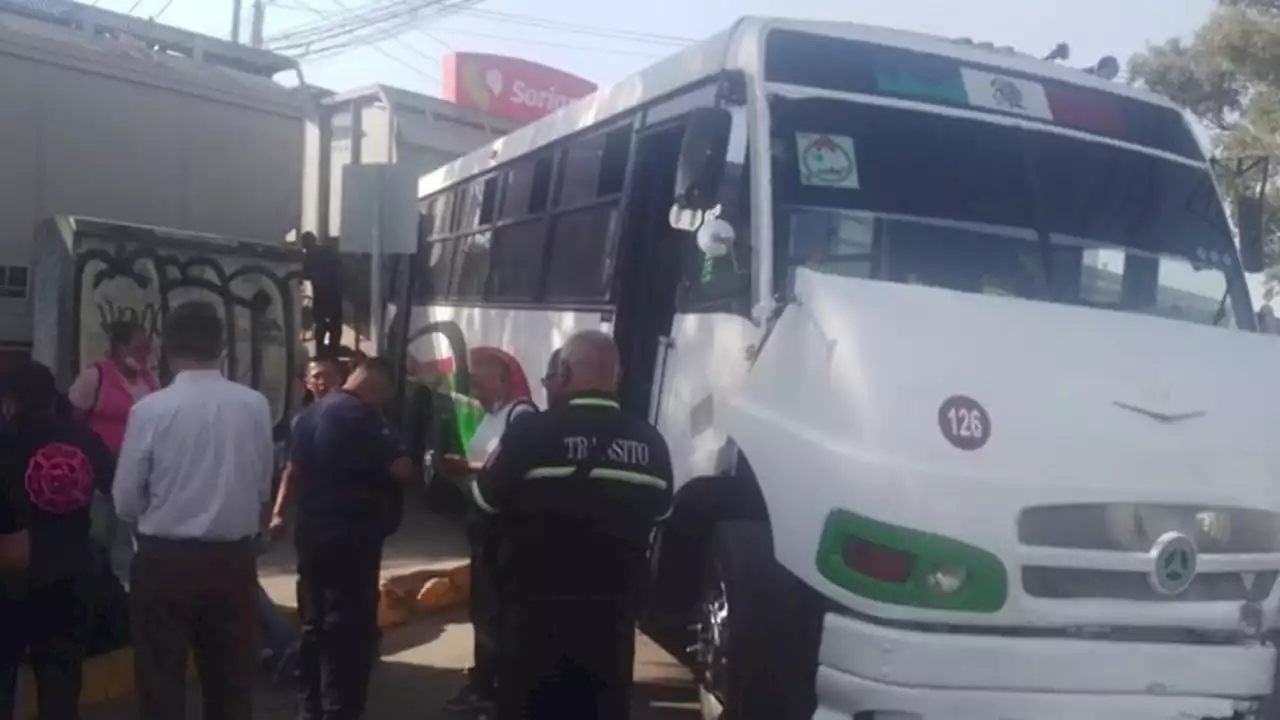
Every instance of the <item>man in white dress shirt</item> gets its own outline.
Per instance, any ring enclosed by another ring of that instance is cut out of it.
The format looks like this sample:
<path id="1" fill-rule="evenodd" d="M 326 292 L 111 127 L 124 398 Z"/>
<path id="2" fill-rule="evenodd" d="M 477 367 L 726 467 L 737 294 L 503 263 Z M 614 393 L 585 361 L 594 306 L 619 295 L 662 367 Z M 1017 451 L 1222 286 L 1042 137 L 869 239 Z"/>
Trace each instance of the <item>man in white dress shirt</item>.
<path id="1" fill-rule="evenodd" d="M 189 650 L 194 656 L 201 684 L 205 720 L 251 720 L 254 671 L 254 600 L 257 581 L 255 537 L 259 534 L 271 488 L 274 454 L 269 403 L 262 394 L 221 375 L 224 329 L 216 308 L 207 302 L 190 302 L 173 309 L 166 318 L 163 341 L 169 366 L 176 374 L 172 385 L 140 400 L 130 413 L 113 488 L 114 504 L 122 520 L 137 525 L 138 545 L 131 569 L 130 605 L 139 718 L 149 720 L 187 717 L 185 679 Z"/>

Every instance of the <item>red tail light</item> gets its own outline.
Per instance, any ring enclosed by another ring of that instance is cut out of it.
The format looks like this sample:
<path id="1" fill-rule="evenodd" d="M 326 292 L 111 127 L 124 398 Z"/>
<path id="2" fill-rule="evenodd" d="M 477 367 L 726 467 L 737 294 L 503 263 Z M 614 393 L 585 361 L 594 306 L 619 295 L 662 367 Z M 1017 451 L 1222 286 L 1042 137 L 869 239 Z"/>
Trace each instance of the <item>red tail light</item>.
<path id="1" fill-rule="evenodd" d="M 856 537 L 848 537 L 844 542 L 842 555 L 844 562 L 850 569 L 879 581 L 894 583 L 904 583 L 911 577 L 915 557 L 910 554 L 890 548 Z"/>

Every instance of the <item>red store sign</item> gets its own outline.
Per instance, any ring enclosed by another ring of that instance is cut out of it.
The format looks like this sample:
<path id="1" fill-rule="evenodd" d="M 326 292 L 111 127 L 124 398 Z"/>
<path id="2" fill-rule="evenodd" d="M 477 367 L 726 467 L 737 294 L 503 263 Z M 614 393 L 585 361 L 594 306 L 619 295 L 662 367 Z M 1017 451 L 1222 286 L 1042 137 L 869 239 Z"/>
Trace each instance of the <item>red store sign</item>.
<path id="1" fill-rule="evenodd" d="M 596 85 L 580 77 L 536 63 L 515 58 L 480 53 L 450 53 L 444 58 L 444 96 L 446 100 L 495 115 L 523 121 L 535 120 L 596 91 Z"/>

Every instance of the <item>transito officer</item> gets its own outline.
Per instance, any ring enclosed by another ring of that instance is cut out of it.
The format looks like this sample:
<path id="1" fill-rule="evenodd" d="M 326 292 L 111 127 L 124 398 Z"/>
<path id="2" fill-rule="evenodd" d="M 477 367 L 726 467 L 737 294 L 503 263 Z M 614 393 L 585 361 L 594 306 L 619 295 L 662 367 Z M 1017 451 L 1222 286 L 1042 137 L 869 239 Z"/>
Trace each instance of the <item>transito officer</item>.
<path id="1" fill-rule="evenodd" d="M 628 715 L 634 651 L 635 617 L 648 570 L 647 554 L 654 525 L 669 513 L 674 491 L 669 450 L 656 428 L 622 413 L 615 396 L 619 372 L 617 347 L 609 336 L 592 330 L 576 334 L 562 347 L 555 379 L 556 401 L 545 413 L 523 415 L 512 423 L 473 486 L 474 501 L 493 517 L 492 531 L 505 548 L 499 581 L 503 607 L 503 659 L 498 681 L 498 720 L 553 718 L 624 720 Z"/>

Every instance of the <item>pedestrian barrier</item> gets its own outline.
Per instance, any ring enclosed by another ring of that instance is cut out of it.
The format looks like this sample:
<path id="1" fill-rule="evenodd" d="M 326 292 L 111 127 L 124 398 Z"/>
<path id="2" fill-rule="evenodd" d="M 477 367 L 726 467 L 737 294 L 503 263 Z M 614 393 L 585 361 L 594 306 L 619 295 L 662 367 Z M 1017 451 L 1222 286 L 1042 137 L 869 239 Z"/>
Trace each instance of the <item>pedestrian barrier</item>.
<path id="1" fill-rule="evenodd" d="M 465 603 L 470 593 L 470 566 L 466 564 L 446 570 L 420 570 L 389 577 L 382 582 L 377 623 L 381 630 L 404 625 L 422 616 L 443 611 Z M 121 649 L 86 659 L 83 668 L 83 682 L 80 704 L 86 706 L 132 697 L 135 691 L 132 648 L 126 647 Z M 23 706 L 19 717 L 36 718 L 35 692 L 30 670 L 25 667 L 19 677 L 19 695 Z M 296 609 L 282 605 L 281 609 L 293 622 L 297 620 Z M 188 680 L 195 678 L 194 662 L 188 661 Z"/>

